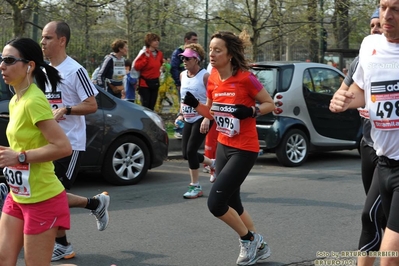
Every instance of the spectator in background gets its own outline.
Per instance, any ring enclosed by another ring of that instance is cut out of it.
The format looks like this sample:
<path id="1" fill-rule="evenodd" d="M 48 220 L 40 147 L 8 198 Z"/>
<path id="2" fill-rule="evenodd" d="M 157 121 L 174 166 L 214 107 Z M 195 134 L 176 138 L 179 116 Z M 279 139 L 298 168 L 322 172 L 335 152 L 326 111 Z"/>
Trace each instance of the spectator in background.
<path id="1" fill-rule="evenodd" d="M 171 73 L 174 81 L 176 85 L 176 87 L 179 97 L 179 102 L 180 100 L 180 89 L 181 85 L 180 80 L 180 73 L 184 70 L 185 70 L 183 63 L 183 62 L 178 55 L 184 52 L 184 46 L 188 44 L 194 43 L 198 43 L 198 37 L 196 33 L 194 32 L 187 32 L 184 37 L 184 44 L 175 49 L 171 57 Z"/>
<path id="2" fill-rule="evenodd" d="M 142 106 L 147 107 L 153 111 L 157 100 L 159 87 L 160 85 L 159 79 L 160 75 L 160 70 L 163 63 L 163 53 L 158 49 L 160 40 L 160 38 L 157 34 L 153 33 L 147 33 L 144 39 L 145 43 L 145 47 L 140 51 L 138 58 L 136 58 L 134 62 L 134 66 L 135 70 L 140 71 L 139 84 L 138 93 L 139 93 Z"/>
<path id="3" fill-rule="evenodd" d="M 124 90 L 123 83 L 123 79 L 126 73 L 125 68 L 125 57 L 128 52 L 128 46 L 126 40 L 116 39 L 111 45 L 113 52 L 105 56 L 104 60 L 100 67 L 97 77 L 97 84 L 102 87 L 110 93 L 118 98 L 122 98 L 122 91 Z"/>
<path id="4" fill-rule="evenodd" d="M 175 85 L 170 73 L 170 66 L 168 63 L 164 63 L 161 68 L 160 82 L 160 86 L 158 94 L 157 102 L 155 107 L 155 111 L 158 113 L 162 113 L 163 107 L 163 101 L 165 101 L 169 104 L 170 108 L 170 113 L 177 113 L 179 108 L 179 103 L 178 96 L 177 94 Z"/>
<path id="5" fill-rule="evenodd" d="M 136 78 L 131 77 L 131 72 L 130 74 L 132 64 L 131 60 L 127 59 L 126 61 L 125 59 L 125 68 L 126 74 L 124 78 L 123 83 L 125 91 L 125 100 L 135 103 L 135 94 L 136 90 L 137 80 Z"/>

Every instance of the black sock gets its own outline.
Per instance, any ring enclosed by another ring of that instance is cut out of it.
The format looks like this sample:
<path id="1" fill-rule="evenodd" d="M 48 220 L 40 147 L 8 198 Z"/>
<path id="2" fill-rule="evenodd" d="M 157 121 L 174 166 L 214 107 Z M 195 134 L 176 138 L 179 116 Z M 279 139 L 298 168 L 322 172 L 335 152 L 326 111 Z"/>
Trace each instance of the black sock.
<path id="1" fill-rule="evenodd" d="M 87 204 L 85 208 L 91 210 L 96 210 L 99 204 L 99 200 L 95 198 L 87 198 Z"/>
<path id="2" fill-rule="evenodd" d="M 253 232 L 248 231 L 248 233 L 244 236 L 239 237 L 242 239 L 240 240 L 248 240 L 252 241 L 254 238 L 253 234 L 251 233 Z"/>
<path id="3" fill-rule="evenodd" d="M 68 244 L 66 235 L 62 237 L 58 237 L 55 239 L 56 243 L 58 243 L 64 246 L 67 246 Z"/>

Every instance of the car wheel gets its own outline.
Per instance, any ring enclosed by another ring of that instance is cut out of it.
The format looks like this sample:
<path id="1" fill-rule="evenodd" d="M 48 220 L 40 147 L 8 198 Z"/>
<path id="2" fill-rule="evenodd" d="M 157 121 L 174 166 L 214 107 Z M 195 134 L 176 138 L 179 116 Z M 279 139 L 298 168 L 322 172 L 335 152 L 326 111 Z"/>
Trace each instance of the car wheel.
<path id="1" fill-rule="evenodd" d="M 111 144 L 104 159 L 104 163 L 102 168 L 102 172 L 105 180 L 116 185 L 131 185 L 136 184 L 144 178 L 148 170 L 150 161 L 150 154 L 148 148 L 142 140 L 134 136 L 125 136 L 118 139 Z"/>
<path id="2" fill-rule="evenodd" d="M 282 165 L 287 166 L 299 166 L 303 164 L 306 160 L 308 156 L 309 142 L 307 137 L 305 133 L 298 129 L 294 129 L 287 132 L 278 146 L 276 150 L 276 155 L 278 160 Z"/>

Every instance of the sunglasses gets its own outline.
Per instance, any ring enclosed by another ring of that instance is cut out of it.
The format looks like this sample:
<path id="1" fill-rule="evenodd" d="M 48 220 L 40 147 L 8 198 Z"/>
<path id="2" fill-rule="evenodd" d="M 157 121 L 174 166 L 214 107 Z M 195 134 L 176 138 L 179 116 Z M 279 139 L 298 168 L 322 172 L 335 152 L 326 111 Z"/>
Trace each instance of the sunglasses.
<path id="1" fill-rule="evenodd" d="M 10 66 L 8 65 L 12 65 L 19 61 L 21 61 L 25 63 L 29 63 L 29 60 L 19 58 L 11 57 L 0 57 L 0 63 L 3 62 L 5 63 L 3 64 Z"/>
<path id="2" fill-rule="evenodd" d="M 189 61 L 194 57 L 190 57 L 180 56 L 180 60 L 182 61 L 186 60 L 184 61 Z"/>

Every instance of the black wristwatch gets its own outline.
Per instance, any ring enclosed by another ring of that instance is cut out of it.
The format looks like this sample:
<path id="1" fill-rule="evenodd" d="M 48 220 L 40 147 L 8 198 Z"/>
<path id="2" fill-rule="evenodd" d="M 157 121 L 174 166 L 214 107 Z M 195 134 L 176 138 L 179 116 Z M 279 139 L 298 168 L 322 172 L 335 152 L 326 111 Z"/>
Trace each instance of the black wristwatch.
<path id="1" fill-rule="evenodd" d="M 259 107 L 255 106 L 255 111 L 252 116 L 254 118 L 260 116 L 261 114 Z"/>
<path id="2" fill-rule="evenodd" d="M 18 158 L 19 163 L 24 164 L 25 164 L 27 160 L 26 153 L 27 152 L 23 151 L 19 153 Z"/>
<path id="3" fill-rule="evenodd" d="M 66 111 L 67 109 L 66 115 L 70 115 L 71 114 L 72 106 L 67 105 L 66 107 L 65 105 Z"/>

